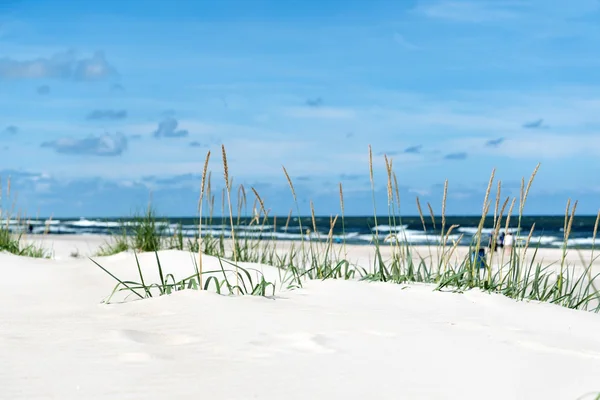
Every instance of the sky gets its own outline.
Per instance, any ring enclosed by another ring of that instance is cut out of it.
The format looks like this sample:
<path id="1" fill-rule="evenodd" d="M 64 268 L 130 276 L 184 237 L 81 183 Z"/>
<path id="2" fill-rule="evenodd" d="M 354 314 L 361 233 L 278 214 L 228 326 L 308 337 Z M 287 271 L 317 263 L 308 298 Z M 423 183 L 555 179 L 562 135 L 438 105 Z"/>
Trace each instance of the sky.
<path id="1" fill-rule="evenodd" d="M 541 164 L 524 211 L 528 214 L 563 214 L 568 200 L 579 200 L 578 214 L 596 214 L 600 204 L 600 1 L 594 0 L 322 0 L 318 1 L 244 0 L 196 1 L 116 0 L 76 2 L 63 0 L 0 0 L 0 169 L 6 206 L 6 182 L 10 175 L 12 198 L 23 213 L 47 216 L 123 216 L 145 207 L 150 199 L 161 215 L 195 216 L 206 152 L 211 151 L 212 186 L 219 214 L 224 181 L 220 145 L 226 146 L 233 196 L 242 183 L 252 204 L 251 186 L 259 192 L 271 214 L 287 215 L 294 202 L 282 169 L 283 164 L 293 180 L 301 212 L 307 213 L 312 199 L 317 215 L 340 214 L 339 183 L 343 185 L 346 215 L 367 215 L 373 212 L 368 145 L 372 146 L 376 207 L 384 214 L 387 208 L 385 155 L 392 160 L 399 186 L 402 215 L 416 215 L 415 197 L 441 211 L 444 181 L 448 180 L 447 214 L 480 214 L 491 171 L 502 183 L 501 198 L 518 195 L 522 176 L 527 180 L 537 164 Z"/>

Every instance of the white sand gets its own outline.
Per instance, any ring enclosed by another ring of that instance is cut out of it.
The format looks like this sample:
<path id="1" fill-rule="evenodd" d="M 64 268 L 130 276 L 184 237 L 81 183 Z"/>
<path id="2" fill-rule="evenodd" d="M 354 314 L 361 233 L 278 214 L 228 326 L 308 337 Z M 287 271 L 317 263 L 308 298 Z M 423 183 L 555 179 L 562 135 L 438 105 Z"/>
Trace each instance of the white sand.
<path id="1" fill-rule="evenodd" d="M 303 399 L 574 399 L 600 388 L 600 315 L 544 304 L 519 302 L 500 296 L 471 291 L 461 294 L 435 292 L 427 285 L 403 285 L 328 280 L 308 282 L 303 289 L 279 292 L 275 298 L 221 296 L 210 292 L 186 291 L 158 298 L 108 305 L 99 303 L 115 287 L 112 279 L 86 259 L 69 256 L 77 250 L 82 257 L 93 253 L 105 238 L 60 236 L 46 239 L 56 259 L 31 259 L 0 253 L 0 362 L 0 398 L 14 399 Z M 159 253 L 163 268 L 181 278 L 193 274 L 192 257 L 188 252 L 164 251 Z M 137 272 L 133 255 L 125 253 L 96 260 L 122 278 L 136 278 Z M 139 257 L 148 278 L 156 279 L 154 254 L 143 254 Z M 352 253 L 368 261 L 371 250 L 361 246 Z M 271 267 L 259 266 L 271 281 L 279 274 Z M 204 257 L 205 270 L 219 266 L 213 257 Z M 544 250 L 545 257 L 555 256 L 552 250 Z"/>

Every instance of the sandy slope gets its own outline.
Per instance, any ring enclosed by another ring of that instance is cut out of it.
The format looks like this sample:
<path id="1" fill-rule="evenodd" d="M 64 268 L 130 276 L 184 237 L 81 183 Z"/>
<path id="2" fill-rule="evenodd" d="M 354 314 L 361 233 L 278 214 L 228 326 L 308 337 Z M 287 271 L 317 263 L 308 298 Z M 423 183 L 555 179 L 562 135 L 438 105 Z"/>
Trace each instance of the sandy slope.
<path id="1" fill-rule="evenodd" d="M 152 399 L 183 398 L 240 399 L 317 399 L 334 398 L 357 399 L 574 399 L 591 391 L 600 391 L 600 315 L 570 310 L 547 304 L 521 303 L 499 296 L 472 291 L 462 294 L 433 292 L 431 286 L 336 281 L 308 282 L 303 289 L 279 292 L 275 299 L 254 297 L 228 297 L 206 292 L 187 291 L 159 298 L 108 305 L 99 303 L 112 289 L 115 283 L 87 259 L 68 257 L 74 247 L 84 253 L 93 247 L 89 238 L 54 242 L 56 260 L 36 260 L 0 253 L 0 356 L 0 399 Z M 193 273 L 193 254 L 164 250 L 160 255 L 164 268 L 182 278 Z M 137 273 L 132 253 L 98 259 L 102 265 L 122 277 L 135 278 Z M 139 255 L 148 277 L 156 275 L 154 254 Z M 279 275 L 269 266 L 256 266 L 274 281 Z M 217 268 L 213 257 L 204 257 L 205 268 Z"/>

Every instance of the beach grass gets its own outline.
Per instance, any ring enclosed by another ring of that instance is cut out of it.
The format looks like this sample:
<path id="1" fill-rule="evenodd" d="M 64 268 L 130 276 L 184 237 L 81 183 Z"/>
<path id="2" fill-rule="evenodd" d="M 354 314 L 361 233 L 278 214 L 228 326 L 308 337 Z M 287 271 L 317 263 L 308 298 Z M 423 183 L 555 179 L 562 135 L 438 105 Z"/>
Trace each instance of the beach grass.
<path id="1" fill-rule="evenodd" d="M 100 256 L 128 249 L 139 251 L 155 251 L 168 248 L 184 249 L 198 254 L 199 265 L 194 276 L 178 282 L 162 283 L 157 286 L 163 293 L 190 286 L 201 290 L 209 288 L 208 281 L 203 285 L 202 254 L 218 257 L 233 268 L 235 283 L 225 282 L 226 287 L 242 294 L 255 293 L 255 289 L 242 288 L 240 281 L 245 275 L 238 271 L 238 262 L 250 262 L 272 265 L 280 271 L 279 284 L 287 288 L 300 288 L 307 279 L 354 279 L 402 284 L 411 283 L 425 283 L 434 285 L 435 289 L 461 292 L 474 289 L 500 294 L 516 300 L 549 302 L 569 308 L 600 312 L 600 293 L 598 289 L 598 274 L 593 273 L 592 267 L 596 257 L 593 249 L 589 260 L 580 260 L 579 268 L 567 263 L 567 254 L 578 249 L 567 246 L 578 202 L 568 200 L 564 224 L 564 244 L 559 265 L 548 264 L 536 258 L 540 243 L 533 242 L 534 224 L 524 241 L 517 240 L 511 252 L 490 253 L 482 267 L 472 258 L 472 253 L 485 246 L 482 233 L 486 227 L 494 231 L 492 247 L 501 229 L 508 230 L 510 221 L 516 219 L 519 233 L 528 195 L 538 172 L 539 164 L 527 180 L 522 179 L 518 199 L 502 195 L 502 182 L 495 179 L 495 171 L 492 171 L 482 205 L 482 215 L 467 255 L 460 258 L 457 252 L 460 240 L 449 240 L 458 225 L 446 225 L 446 207 L 449 183 L 445 180 L 440 217 L 434 214 L 432 205 L 427 203 L 430 218 L 435 229 L 436 220 L 442 220 L 438 239 L 427 243 L 427 253 L 421 254 L 409 241 L 402 225 L 399 189 L 392 159 L 384 156 L 387 176 L 388 214 L 385 222 L 393 229 L 385 238 L 380 237 L 378 228 L 380 219 L 375 203 L 376 184 L 374 179 L 372 150 L 369 146 L 369 172 L 373 203 L 374 226 L 372 244 L 375 256 L 370 266 L 358 265 L 348 258 L 344 234 L 340 245 L 333 243 L 333 230 L 339 223 L 344 230 L 345 223 L 343 186 L 339 183 L 340 215 L 331 215 L 329 235 L 322 238 L 316 228 L 314 206 L 311 201 L 311 228 L 303 224 L 295 186 L 287 170 L 283 166 L 283 174 L 288 184 L 295 209 L 298 228 L 302 234 L 300 240 L 282 249 L 275 237 L 277 218 L 271 217 L 257 189 L 251 186 L 250 191 L 254 198 L 251 218 L 248 212 L 246 190 L 242 184 L 237 187 L 238 198 L 237 207 L 233 207 L 232 192 L 233 188 L 224 145 L 221 150 L 225 187 L 221 194 L 222 224 L 220 235 L 213 231 L 202 233 L 202 226 L 210 226 L 213 222 L 215 199 L 211 185 L 211 172 L 208 168 L 210 151 L 207 155 L 202 176 L 201 194 L 198 205 L 198 234 L 195 238 L 184 240 L 181 230 L 165 239 L 164 224 L 160 224 L 153 209 L 149 206 L 146 213 L 133 219 L 133 236 L 120 236 L 108 250 L 104 248 Z M 259 234 L 253 236 L 248 234 L 240 235 L 237 230 L 241 220 L 249 221 L 245 228 L 253 227 Z M 420 199 L 416 197 L 416 203 L 425 234 L 427 229 Z M 383 258 L 382 246 L 391 246 L 392 257 Z M 284 225 L 287 231 L 294 214 L 292 209 Z M 266 233 L 269 222 L 273 224 L 271 237 Z M 594 242 L 600 218 L 599 212 L 594 231 Z M 486 225 L 489 216 L 493 216 L 491 227 Z M 221 290 L 223 281 L 217 285 L 215 280 L 210 280 Z M 145 288 L 141 282 L 132 287 Z"/>
<path id="2" fill-rule="evenodd" d="M 5 251 L 16 255 L 37 258 L 49 258 L 52 254 L 41 245 L 37 245 L 30 243 L 26 243 L 26 235 L 24 232 L 28 225 L 26 217 L 15 212 L 17 199 L 11 192 L 11 181 L 9 176 L 6 182 L 6 187 L 0 176 L 0 252 Z M 14 232 L 11 227 L 17 228 L 17 232 Z"/>
<path id="3" fill-rule="evenodd" d="M 98 249 L 95 256 L 107 256 L 130 250 L 134 250 L 138 252 L 152 252 L 164 249 L 174 249 L 183 250 L 187 248 L 186 241 L 180 224 L 171 235 L 167 229 L 168 224 L 166 219 L 158 217 L 157 212 L 150 203 L 144 212 L 136 212 L 133 217 L 121 222 L 119 233 L 111 235 L 110 239 Z"/>
<path id="4" fill-rule="evenodd" d="M 164 270 L 157 251 L 154 251 L 159 277 L 159 282 L 147 283 L 137 253 L 134 253 L 139 277 L 139 281 L 122 280 L 105 268 L 97 261 L 90 258 L 93 263 L 117 282 L 112 292 L 103 302 L 110 303 L 115 294 L 123 292 L 138 299 L 142 299 L 171 294 L 177 291 L 186 290 L 212 290 L 218 294 L 272 296 L 275 292 L 275 284 L 266 280 L 263 274 L 256 269 L 244 268 L 227 260 L 219 258 L 220 270 L 199 271 L 198 264 L 194 263 L 195 269 L 194 273 L 182 279 L 176 279 L 174 275 Z M 203 285 L 200 276 L 208 276 Z M 252 272 L 256 272 L 259 276 L 255 279 L 252 278 Z"/>

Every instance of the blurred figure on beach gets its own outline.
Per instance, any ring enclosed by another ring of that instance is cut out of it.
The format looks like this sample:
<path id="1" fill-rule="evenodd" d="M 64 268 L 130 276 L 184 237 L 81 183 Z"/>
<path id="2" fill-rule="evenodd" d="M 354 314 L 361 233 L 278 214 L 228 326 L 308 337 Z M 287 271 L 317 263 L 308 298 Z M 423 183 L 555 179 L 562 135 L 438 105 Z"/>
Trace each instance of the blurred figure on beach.
<path id="1" fill-rule="evenodd" d="M 496 252 L 498 249 L 498 247 L 503 248 L 504 246 L 504 242 L 505 236 L 504 232 L 501 233 L 498 238 L 495 238 L 494 232 L 490 232 L 488 240 L 489 240 L 488 247 L 490 250 Z"/>
<path id="2" fill-rule="evenodd" d="M 507 232 L 505 237 L 504 240 L 504 244 L 505 252 L 511 252 L 514 242 L 514 238 L 512 232 L 508 231 L 510 232 Z"/>
<path id="3" fill-rule="evenodd" d="M 486 264 L 486 261 L 485 256 L 486 258 L 485 249 L 480 247 L 478 251 L 472 251 L 471 256 L 471 263 L 475 265 L 475 268 L 482 269 L 480 268 L 485 268 Z"/>
<path id="4" fill-rule="evenodd" d="M 496 250 L 497 252 L 498 244 L 497 240 L 494 239 L 494 233 L 492 232 L 491 231 L 488 237 L 488 247 L 491 251 L 495 252 Z"/>

